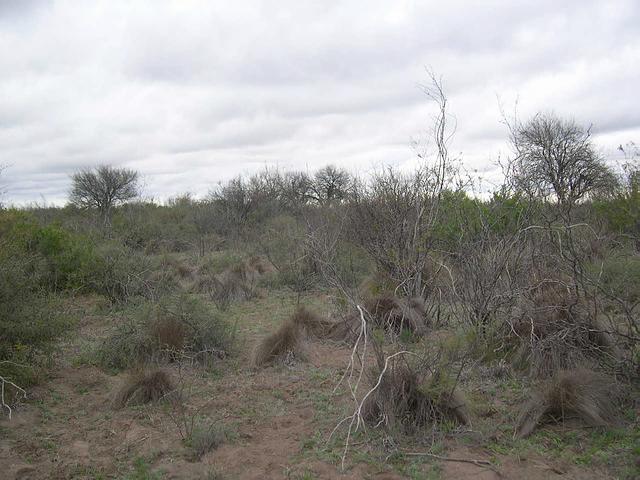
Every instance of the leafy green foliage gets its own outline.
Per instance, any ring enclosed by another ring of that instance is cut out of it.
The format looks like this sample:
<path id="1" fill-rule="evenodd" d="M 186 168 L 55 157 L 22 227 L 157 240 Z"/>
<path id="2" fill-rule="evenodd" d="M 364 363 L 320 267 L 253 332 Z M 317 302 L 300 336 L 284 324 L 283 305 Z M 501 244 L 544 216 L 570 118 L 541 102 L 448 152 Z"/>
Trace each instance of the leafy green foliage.
<path id="1" fill-rule="evenodd" d="M 84 236 L 74 234 L 57 224 L 42 226 L 38 225 L 33 218 L 25 214 L 13 212 L 3 215 L 3 237 L 5 248 L 27 261 L 31 275 L 41 286 L 53 291 L 74 290 L 83 288 L 86 284 L 86 279 L 95 260 L 93 244 Z"/>
<path id="2" fill-rule="evenodd" d="M 42 356 L 50 351 L 52 341 L 69 327 L 72 321 L 68 314 L 63 314 L 59 299 L 53 292 L 63 286 L 70 287 L 74 279 L 72 265 L 78 258 L 75 251 L 62 244 L 64 233 L 55 227 L 43 229 L 34 225 L 27 216 L 14 212 L 1 212 L 0 220 L 0 375 L 23 385 L 33 382 L 37 373 L 34 368 Z"/>

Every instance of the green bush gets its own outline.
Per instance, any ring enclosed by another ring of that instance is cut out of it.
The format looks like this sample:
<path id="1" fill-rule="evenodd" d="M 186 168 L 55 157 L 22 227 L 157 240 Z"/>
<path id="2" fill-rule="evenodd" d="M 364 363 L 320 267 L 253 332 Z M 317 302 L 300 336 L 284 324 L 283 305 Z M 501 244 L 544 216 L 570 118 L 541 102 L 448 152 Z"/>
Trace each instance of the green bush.
<path id="1" fill-rule="evenodd" d="M 276 283 L 290 288 L 297 292 L 305 291 L 310 289 L 318 283 L 319 269 L 307 244 L 305 226 L 293 216 L 281 215 L 271 219 L 266 223 L 263 233 L 259 242 L 261 251 L 277 269 L 277 279 Z"/>
<path id="2" fill-rule="evenodd" d="M 140 298 L 155 301 L 168 292 L 179 289 L 177 276 L 173 270 L 138 251 L 113 241 L 102 244 L 96 248 L 94 261 L 87 276 L 87 289 L 105 296 L 113 304 L 121 304 Z"/>
<path id="3" fill-rule="evenodd" d="M 133 297 L 142 296 L 148 275 L 151 270 L 150 260 L 138 252 L 113 242 L 102 244 L 97 250 L 95 262 L 91 269 L 89 280 L 89 289 L 103 295 L 113 303 L 125 302 Z"/>
<path id="4" fill-rule="evenodd" d="M 640 300 L 640 257 L 629 255 L 612 256 L 605 259 L 605 261 L 592 267 L 593 275 L 600 275 L 600 280 L 605 289 L 613 295 L 630 302 L 636 302 Z"/>
<path id="5" fill-rule="evenodd" d="M 601 200 L 593 202 L 593 207 L 597 215 L 606 222 L 609 228 L 612 232 L 633 235 L 637 237 L 640 233 L 640 192 L 634 191 L 609 200 Z"/>
<path id="6" fill-rule="evenodd" d="M 5 236 L 0 239 L 0 375 L 23 386 L 33 383 L 43 360 L 47 360 L 52 348 L 52 342 L 71 325 L 72 321 L 68 314 L 63 314 L 59 298 L 43 285 L 39 262 Z"/>
<path id="7" fill-rule="evenodd" d="M 23 256 L 28 265 L 30 274 L 42 286 L 53 291 L 72 290 L 79 290 L 85 288 L 87 277 L 95 261 L 93 244 L 85 237 L 68 231 L 59 225 L 54 224 L 39 226 L 32 217 L 21 212 L 3 212 L 0 231 L 5 244 L 5 248 L 17 255 Z"/>
<path id="8" fill-rule="evenodd" d="M 134 203 L 123 206 L 116 211 L 112 223 L 112 231 L 125 246 L 150 253 L 167 252 L 181 252 L 194 247 L 197 242 L 198 234 L 194 219 L 196 206 L 182 202 L 174 202 L 171 206 L 162 206 L 151 203 Z"/>
<path id="9" fill-rule="evenodd" d="M 198 270 L 200 274 L 213 275 L 221 273 L 226 270 L 239 265 L 242 264 L 245 259 L 240 253 L 232 251 L 221 251 L 206 257 L 203 260 Z"/>
<path id="10" fill-rule="evenodd" d="M 96 363 L 107 370 L 122 370 L 145 362 L 172 359 L 189 359 L 200 362 L 206 362 L 225 356 L 230 350 L 233 336 L 229 325 L 211 309 L 208 305 L 198 298 L 184 294 L 176 296 L 165 297 L 158 302 L 143 302 L 126 312 L 127 319 L 119 323 L 99 347 L 95 356 Z"/>

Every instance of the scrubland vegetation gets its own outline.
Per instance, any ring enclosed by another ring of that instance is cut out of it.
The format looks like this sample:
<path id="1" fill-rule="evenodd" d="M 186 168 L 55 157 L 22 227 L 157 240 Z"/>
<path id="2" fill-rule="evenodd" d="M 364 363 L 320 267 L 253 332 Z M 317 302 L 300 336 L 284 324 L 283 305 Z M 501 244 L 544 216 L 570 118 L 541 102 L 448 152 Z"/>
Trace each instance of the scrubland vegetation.
<path id="1" fill-rule="evenodd" d="M 108 167 L 75 173 L 68 206 L 0 210 L 0 372 L 4 415 L 0 432 L 7 472 L 18 478 L 379 478 L 460 478 L 464 475 L 503 475 L 507 478 L 637 478 L 640 473 L 639 383 L 640 379 L 640 182 L 637 147 L 626 146 L 627 162 L 619 168 L 604 163 L 583 127 L 548 114 L 508 125 L 514 153 L 503 165 L 504 183 L 479 196 L 449 152 L 446 100 L 437 82 L 428 92 L 439 107 L 430 152 L 413 172 L 385 168 L 364 179 L 330 166 L 313 173 L 270 170 L 233 180 L 211 191 L 205 200 L 182 194 L 163 204 L 137 199 L 137 174 Z M 79 454 L 74 433 L 64 431 L 69 421 L 87 436 L 89 454 Z M 100 180 L 122 186 L 121 195 L 100 195 Z"/>

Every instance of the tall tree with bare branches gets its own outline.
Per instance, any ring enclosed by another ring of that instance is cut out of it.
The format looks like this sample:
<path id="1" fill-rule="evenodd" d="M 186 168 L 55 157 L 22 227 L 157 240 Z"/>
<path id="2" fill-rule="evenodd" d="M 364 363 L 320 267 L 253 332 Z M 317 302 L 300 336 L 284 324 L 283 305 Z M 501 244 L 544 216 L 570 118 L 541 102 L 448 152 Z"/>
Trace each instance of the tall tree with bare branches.
<path id="1" fill-rule="evenodd" d="M 514 166 L 514 177 L 520 188 L 535 197 L 557 201 L 563 213 L 569 214 L 574 205 L 590 195 L 599 191 L 605 191 L 615 186 L 616 180 L 611 170 L 597 152 L 591 141 L 591 133 L 589 128 L 585 129 L 572 120 L 565 120 L 553 114 L 538 114 L 527 122 L 516 124 L 511 130 L 511 141 L 517 153 Z"/>
<path id="2" fill-rule="evenodd" d="M 133 170 L 124 168 L 116 168 L 112 166 L 103 165 L 93 168 L 86 168 L 78 171 L 72 175 L 72 185 L 69 196 L 70 203 L 80 208 L 97 210 L 103 225 L 109 225 L 112 212 L 115 207 L 138 196 L 140 192 L 139 173 Z"/>

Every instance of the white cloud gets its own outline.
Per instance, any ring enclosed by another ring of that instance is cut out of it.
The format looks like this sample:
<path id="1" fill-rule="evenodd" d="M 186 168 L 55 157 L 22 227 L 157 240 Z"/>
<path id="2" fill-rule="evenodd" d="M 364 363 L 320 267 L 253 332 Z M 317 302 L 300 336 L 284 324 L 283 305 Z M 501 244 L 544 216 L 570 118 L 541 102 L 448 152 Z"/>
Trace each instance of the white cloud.
<path id="1" fill-rule="evenodd" d="M 0 1 L 0 163 L 10 167 L 2 173 L 8 188 L 7 200 L 20 203 L 39 199 L 64 203 L 70 173 L 81 166 L 108 163 L 136 168 L 146 177 L 147 193 L 161 199 L 186 190 L 202 195 L 217 182 L 273 164 L 286 168 L 312 169 L 330 162 L 362 172 L 382 163 L 404 164 L 416 161 L 409 144 L 429 129 L 430 107 L 417 85 L 426 81 L 425 65 L 441 74 L 458 127 L 453 151 L 461 152 L 470 169 L 490 171 L 497 154 L 507 152 L 497 96 L 511 109 L 516 98 L 521 116 L 549 109 L 594 126 L 597 141 L 606 152 L 629 140 L 640 140 L 640 116 L 634 94 L 640 82 L 640 6 L 635 0 L 545 1 L 435 2 L 398 1 L 274 2 L 136 1 Z"/>

